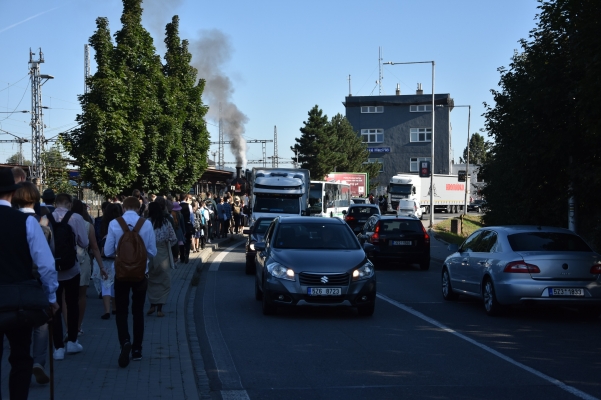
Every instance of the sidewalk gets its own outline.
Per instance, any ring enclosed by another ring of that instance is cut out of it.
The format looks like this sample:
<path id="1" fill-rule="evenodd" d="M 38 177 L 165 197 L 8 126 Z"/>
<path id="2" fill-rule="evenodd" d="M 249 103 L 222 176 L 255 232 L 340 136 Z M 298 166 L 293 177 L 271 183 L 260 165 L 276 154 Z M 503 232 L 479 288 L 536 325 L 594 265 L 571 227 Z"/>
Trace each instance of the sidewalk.
<path id="1" fill-rule="evenodd" d="M 88 289 L 87 306 L 82 328 L 85 333 L 78 338 L 84 352 L 72 355 L 66 354 L 63 361 L 54 361 L 54 391 L 56 399 L 106 399 L 110 398 L 151 399 L 189 399 L 210 398 L 208 383 L 204 370 L 195 372 L 195 367 L 202 366 L 202 359 L 198 359 L 199 352 L 194 351 L 194 361 L 187 335 L 196 340 L 195 325 L 193 321 L 193 310 L 188 308 L 189 295 L 196 287 L 190 285 L 194 272 L 202 267 L 213 251 L 242 239 L 244 235 L 235 235 L 234 238 L 218 239 L 199 253 L 191 253 L 189 264 L 179 264 L 177 269 L 172 270 L 172 284 L 168 302 L 164 307 L 165 317 L 145 316 L 145 329 L 141 361 L 131 361 L 127 368 L 119 368 L 117 361 L 120 349 L 114 315 L 108 320 L 102 320 L 103 306 L 92 284 Z M 1 368 L 1 398 L 8 399 L 8 377 L 10 369 L 8 358 L 10 352 L 8 341 L 3 342 L 3 354 Z M 49 399 L 50 385 L 38 385 L 33 377 L 28 399 Z M 50 361 L 47 360 L 45 370 L 50 373 Z M 131 310 L 129 316 L 130 330 L 132 335 Z M 147 300 L 144 312 L 150 307 Z"/>

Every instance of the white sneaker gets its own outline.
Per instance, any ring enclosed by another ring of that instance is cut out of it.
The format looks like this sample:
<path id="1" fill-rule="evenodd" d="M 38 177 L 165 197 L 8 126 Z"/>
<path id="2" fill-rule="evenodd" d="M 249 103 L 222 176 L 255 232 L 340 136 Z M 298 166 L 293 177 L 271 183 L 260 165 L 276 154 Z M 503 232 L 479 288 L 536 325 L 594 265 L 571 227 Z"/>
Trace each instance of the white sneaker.
<path id="1" fill-rule="evenodd" d="M 68 341 L 70 342 L 67 342 L 66 349 L 67 353 L 70 354 L 81 352 L 83 349 L 82 345 L 79 344 L 78 341 L 72 342 Z"/>
<path id="2" fill-rule="evenodd" d="M 64 359 L 65 349 L 63 348 L 59 348 L 54 351 L 53 356 L 54 360 L 62 360 Z"/>

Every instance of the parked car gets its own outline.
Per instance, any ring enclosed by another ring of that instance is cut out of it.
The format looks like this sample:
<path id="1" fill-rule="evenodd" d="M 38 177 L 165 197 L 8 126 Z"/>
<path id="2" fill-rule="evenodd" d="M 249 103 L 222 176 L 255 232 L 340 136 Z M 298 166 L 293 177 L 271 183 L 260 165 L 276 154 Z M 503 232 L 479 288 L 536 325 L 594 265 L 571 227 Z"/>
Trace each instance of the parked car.
<path id="1" fill-rule="evenodd" d="M 447 257 L 442 266 L 442 295 L 447 300 L 454 300 L 460 295 L 474 296 L 483 300 L 486 313 L 490 315 L 497 315 L 510 305 L 527 305 L 570 306 L 577 307 L 584 313 L 596 316 L 601 315 L 601 255 L 595 252 L 577 235 L 567 229 L 535 226 L 504 226 L 481 228 L 468 237 L 460 246 L 450 244 L 449 249 L 454 253 Z"/>
<path id="2" fill-rule="evenodd" d="M 264 241 L 255 243 L 256 255 L 255 298 L 262 301 L 262 310 L 265 315 L 274 314 L 278 307 L 309 306 L 345 306 L 356 307 L 360 315 L 372 315 L 375 309 L 376 279 L 374 267 L 367 257 L 366 253 L 347 224 L 337 218 L 309 217 L 277 217 L 265 233 Z"/>
<path id="3" fill-rule="evenodd" d="M 410 217 L 385 215 L 374 215 L 370 217 L 357 236 L 361 243 L 369 243 L 374 246 L 372 251 L 368 253 L 368 257 L 375 262 L 381 261 L 383 262 L 392 261 L 410 263 L 418 263 L 421 270 L 428 270 L 430 265 L 430 237 L 426 230 L 420 221 L 414 217 Z"/>
<path id="4" fill-rule="evenodd" d="M 469 203 L 467 207 L 467 211 L 469 212 L 471 211 L 475 211 L 479 213 L 483 211 L 486 211 L 487 207 L 486 201 L 482 199 L 483 200 L 473 200 L 475 201 Z"/>
<path id="5" fill-rule="evenodd" d="M 370 204 L 367 198 L 361 197 L 354 197 L 352 198 L 351 199 L 351 203 L 354 204 Z"/>
<path id="6" fill-rule="evenodd" d="M 246 243 L 246 262 L 245 271 L 247 275 L 252 275 L 255 271 L 255 259 L 256 251 L 254 247 L 255 243 L 263 241 L 264 234 L 269 226 L 274 219 L 270 217 L 265 218 L 260 218 L 255 221 L 251 227 L 243 229 L 243 233 L 248 235 Z"/>
<path id="7" fill-rule="evenodd" d="M 419 218 L 421 220 L 423 216 L 421 207 L 417 201 L 409 199 L 400 199 L 398 205 L 397 214 L 403 216 L 407 216 Z"/>
<path id="8" fill-rule="evenodd" d="M 365 203 L 367 204 L 351 204 L 346 212 L 343 211 L 345 221 L 354 232 L 360 231 L 363 226 L 370 216 L 376 214 L 380 214 L 380 210 L 378 206 L 373 204 Z"/>

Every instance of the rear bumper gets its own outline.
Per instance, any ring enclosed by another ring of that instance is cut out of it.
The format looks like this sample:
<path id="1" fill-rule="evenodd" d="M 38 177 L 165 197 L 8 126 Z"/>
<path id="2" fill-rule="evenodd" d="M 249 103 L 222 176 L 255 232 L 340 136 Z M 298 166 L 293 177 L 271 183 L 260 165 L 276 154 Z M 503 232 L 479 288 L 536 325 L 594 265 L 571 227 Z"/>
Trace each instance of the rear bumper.
<path id="1" fill-rule="evenodd" d="M 507 282 L 495 283 L 496 294 L 499 302 L 506 305 L 519 304 L 532 304 L 565 306 L 587 306 L 592 305 L 597 306 L 601 306 L 601 282 L 597 281 L 546 282 L 528 281 L 522 283 L 512 282 Z M 549 294 L 549 288 L 579 288 L 583 289 L 584 296 L 553 296 Z"/>

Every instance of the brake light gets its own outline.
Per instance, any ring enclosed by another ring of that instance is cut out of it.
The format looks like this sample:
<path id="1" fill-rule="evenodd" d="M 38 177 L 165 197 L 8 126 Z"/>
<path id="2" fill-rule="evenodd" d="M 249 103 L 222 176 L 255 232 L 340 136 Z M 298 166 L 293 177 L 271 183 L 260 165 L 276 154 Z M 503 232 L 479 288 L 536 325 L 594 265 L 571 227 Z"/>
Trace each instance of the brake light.
<path id="1" fill-rule="evenodd" d="M 507 264 L 504 269 L 504 272 L 511 273 L 540 273 L 540 270 L 538 266 L 526 263 L 523 261 L 515 261 Z"/>
<path id="2" fill-rule="evenodd" d="M 370 242 L 373 244 L 379 244 L 379 238 L 380 226 L 380 222 L 377 222 L 377 223 L 374 229 L 374 233 L 372 235 L 370 239 Z"/>
<path id="3" fill-rule="evenodd" d="M 355 220 L 355 217 L 348 215 L 345 217 L 345 221 L 351 221 Z"/>
<path id="4" fill-rule="evenodd" d="M 422 230 L 424 234 L 424 238 L 425 244 L 429 245 L 430 243 L 430 238 L 428 233 L 424 226 L 422 224 Z"/>
<path id="5" fill-rule="evenodd" d="M 601 274 L 601 264 L 596 264 L 591 267 L 590 272 L 592 274 Z"/>

